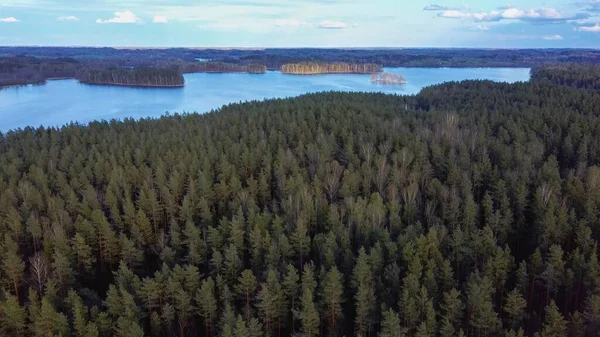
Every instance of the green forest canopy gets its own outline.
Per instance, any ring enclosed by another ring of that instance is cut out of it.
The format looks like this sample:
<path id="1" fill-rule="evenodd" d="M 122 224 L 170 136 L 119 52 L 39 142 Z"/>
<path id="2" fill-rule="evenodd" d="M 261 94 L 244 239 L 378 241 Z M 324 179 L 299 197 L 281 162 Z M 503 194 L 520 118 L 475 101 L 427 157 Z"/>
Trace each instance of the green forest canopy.
<path id="1" fill-rule="evenodd" d="M 600 269 L 597 244 L 600 237 L 600 93 L 552 84 L 469 81 L 431 86 L 415 96 L 351 93 L 319 93 L 292 98 L 229 105 L 209 114 L 172 115 L 164 118 L 71 124 L 60 129 L 32 128 L 7 133 L 0 138 L 0 281 L 0 336 L 288 336 L 297 333 L 307 336 L 503 336 L 597 336 L 600 329 Z"/>

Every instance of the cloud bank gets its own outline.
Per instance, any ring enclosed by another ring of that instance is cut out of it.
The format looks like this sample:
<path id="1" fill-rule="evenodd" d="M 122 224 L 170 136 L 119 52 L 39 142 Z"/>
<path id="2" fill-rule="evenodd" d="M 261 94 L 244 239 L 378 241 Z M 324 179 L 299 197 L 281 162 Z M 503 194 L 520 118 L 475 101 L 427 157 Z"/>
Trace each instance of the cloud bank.
<path id="1" fill-rule="evenodd" d="M 153 23 L 168 23 L 168 19 L 166 17 L 158 15 L 155 15 L 153 19 Z"/>
<path id="2" fill-rule="evenodd" d="M 79 21 L 80 19 L 78 17 L 74 16 L 62 16 L 57 18 L 58 21 Z"/>
<path id="3" fill-rule="evenodd" d="M 545 40 L 554 41 L 559 40 L 563 40 L 563 38 L 562 36 L 557 34 L 558 35 L 554 35 L 544 36 L 543 39 Z"/>
<path id="4" fill-rule="evenodd" d="M 21 21 L 13 17 L 8 17 L 6 18 L 0 18 L 0 22 L 11 23 L 19 22 Z"/>
<path id="5" fill-rule="evenodd" d="M 471 19 L 477 22 L 498 22 L 504 20 L 516 20 L 541 23 L 546 23 L 572 21 L 577 20 L 586 19 L 590 17 L 589 13 L 577 13 L 573 15 L 565 15 L 554 8 L 546 8 L 523 10 L 512 7 L 501 11 L 481 12 L 476 13 L 453 10 L 439 12 L 437 17 L 455 19 Z"/>
<path id="6" fill-rule="evenodd" d="M 105 20 L 97 19 L 96 22 L 99 23 L 105 24 L 106 23 L 137 23 L 142 21 L 142 20 L 129 10 L 127 10 L 123 12 L 115 12 L 113 18 Z"/>
<path id="7" fill-rule="evenodd" d="M 428 5 L 423 8 L 424 11 L 445 11 L 456 10 L 467 9 L 464 7 L 455 7 L 443 6 L 435 4 L 430 4 L 432 5 Z"/>
<path id="8" fill-rule="evenodd" d="M 348 26 L 345 23 L 336 21 L 325 20 L 320 23 L 318 27 L 324 29 L 344 29 Z"/>
<path id="9" fill-rule="evenodd" d="M 578 28 L 577 30 L 585 32 L 600 32 L 600 23 L 593 26 L 583 26 Z"/>

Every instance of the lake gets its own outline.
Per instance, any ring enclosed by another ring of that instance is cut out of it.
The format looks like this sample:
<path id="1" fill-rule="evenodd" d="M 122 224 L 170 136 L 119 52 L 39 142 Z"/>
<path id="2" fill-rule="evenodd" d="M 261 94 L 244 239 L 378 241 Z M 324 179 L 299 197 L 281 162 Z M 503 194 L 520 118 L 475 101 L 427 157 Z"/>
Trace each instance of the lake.
<path id="1" fill-rule="evenodd" d="M 74 80 L 55 80 L 43 85 L 31 85 L 20 87 L 11 87 L 0 90 L 0 132 L 30 126 L 60 126 L 73 121 L 85 123 L 95 120 L 121 119 L 127 117 L 139 118 L 160 116 L 167 112 L 207 112 L 226 104 L 249 100 L 257 100 L 295 96 L 307 93 L 323 91 L 346 91 L 379 92 L 394 94 L 416 94 L 424 87 L 448 81 L 457 81 L 469 79 L 484 79 L 507 82 L 525 81 L 529 80 L 529 69 L 523 68 L 387 68 L 383 71 L 405 76 L 409 84 L 375 84 L 370 82 L 370 75 L 350 74 L 335 74 L 303 76 L 282 74 L 272 70 L 264 74 L 246 74 L 232 73 L 220 74 L 198 73 L 185 75 L 185 87 L 169 89 L 157 88 L 139 88 L 112 86 L 99 86 L 81 84 Z"/>

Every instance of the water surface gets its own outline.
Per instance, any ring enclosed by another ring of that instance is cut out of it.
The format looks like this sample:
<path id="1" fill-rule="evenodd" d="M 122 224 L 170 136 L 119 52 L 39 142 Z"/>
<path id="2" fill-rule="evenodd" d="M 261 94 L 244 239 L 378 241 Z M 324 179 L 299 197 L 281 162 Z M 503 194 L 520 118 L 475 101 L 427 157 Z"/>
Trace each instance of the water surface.
<path id="1" fill-rule="evenodd" d="M 332 90 L 343 91 L 382 92 L 394 94 L 416 94 L 424 87 L 448 81 L 456 81 L 468 79 L 484 79 L 507 82 L 525 81 L 529 80 L 529 69 L 519 68 L 388 68 L 384 71 L 404 76 L 409 84 L 375 84 L 370 82 L 370 75 L 346 74 L 316 75 L 306 76 L 288 75 L 270 71 L 265 74 L 240 74 L 236 73 L 218 74 L 199 73 L 185 75 L 185 88 L 164 89 L 160 88 L 138 88 L 114 86 L 97 86 L 81 84 L 74 80 L 62 80 L 50 81 L 44 85 L 32 85 L 20 87 L 11 87 L 0 90 L 0 132 L 30 126 L 60 126 L 73 121 L 85 123 L 95 120 L 121 119 L 127 117 L 139 118 L 144 117 L 157 117 L 167 112 L 206 112 L 234 102 L 295 96 L 307 93 Z"/>

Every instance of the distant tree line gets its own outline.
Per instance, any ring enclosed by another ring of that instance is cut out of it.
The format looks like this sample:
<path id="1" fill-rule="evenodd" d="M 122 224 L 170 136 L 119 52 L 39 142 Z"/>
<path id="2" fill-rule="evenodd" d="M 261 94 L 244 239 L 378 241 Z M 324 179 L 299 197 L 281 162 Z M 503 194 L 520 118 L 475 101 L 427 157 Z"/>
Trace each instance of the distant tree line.
<path id="1" fill-rule="evenodd" d="M 80 66 L 79 62 L 73 59 L 67 58 L 60 58 L 45 60 L 41 60 L 34 57 L 22 56 L 4 57 L 0 57 L 0 87 L 7 85 L 16 85 L 42 83 L 49 78 L 63 78 L 74 77 Z"/>
<path id="2" fill-rule="evenodd" d="M 567 63 L 559 64 L 556 63 L 552 64 L 545 64 L 532 68 L 531 73 L 531 80 L 536 82 L 570 86 L 572 87 L 596 90 L 600 90 L 600 64 L 580 63 Z"/>
<path id="3" fill-rule="evenodd" d="M 371 49 L 330 49 L 324 48 L 270 49 L 198 49 L 182 48 L 160 49 L 133 48 L 129 49 L 100 48 L 26 47 L 0 47 L 0 55 L 16 55 L 23 54 L 46 58 L 69 57 L 75 58 L 81 62 L 95 62 L 99 60 L 120 66 L 146 66 L 159 67 L 166 62 L 195 62 L 196 58 L 213 60 L 217 62 L 241 64 L 262 64 L 271 70 L 279 70 L 283 64 L 302 62 L 324 62 L 369 63 L 378 64 L 387 67 L 530 67 L 545 63 L 583 62 L 600 63 L 600 51 L 593 49 L 510 49 L 503 50 L 491 49 L 437 49 L 433 48 Z"/>
<path id="4" fill-rule="evenodd" d="M 267 70 L 266 66 L 262 64 L 242 64 L 218 62 L 182 62 L 177 64 L 183 73 L 231 73 L 235 72 L 240 73 L 253 73 L 258 74 L 265 73 Z"/>
<path id="5" fill-rule="evenodd" d="M 281 65 L 281 72 L 287 74 L 307 75 L 318 74 L 348 73 L 369 74 L 381 72 L 382 70 L 381 66 L 374 64 L 360 64 L 337 62 L 328 63 L 320 62 L 302 62 L 298 63 L 292 63 Z"/>

